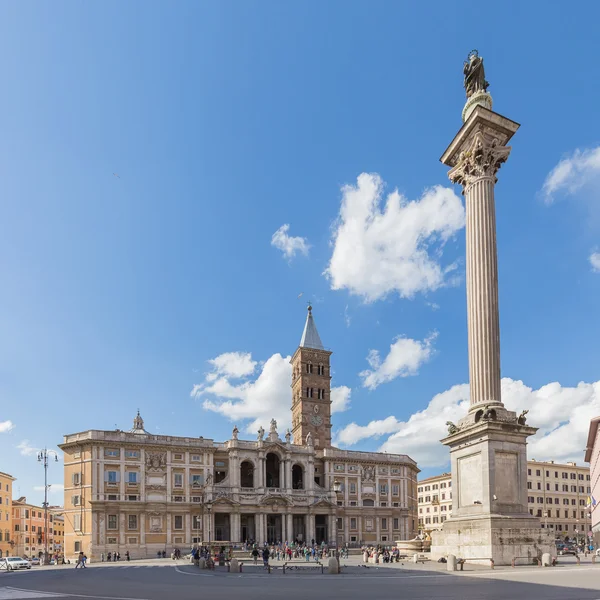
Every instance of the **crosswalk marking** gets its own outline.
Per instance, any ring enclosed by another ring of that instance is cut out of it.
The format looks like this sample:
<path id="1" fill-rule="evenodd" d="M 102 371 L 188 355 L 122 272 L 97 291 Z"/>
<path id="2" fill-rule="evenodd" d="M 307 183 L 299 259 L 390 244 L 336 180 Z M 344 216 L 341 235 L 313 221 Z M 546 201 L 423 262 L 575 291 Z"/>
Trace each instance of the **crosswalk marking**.
<path id="1" fill-rule="evenodd" d="M 60 594 L 45 592 L 22 590 L 9 587 L 4 588 L 0 588 L 0 600 L 21 600 L 37 598 L 47 598 L 60 596 Z"/>

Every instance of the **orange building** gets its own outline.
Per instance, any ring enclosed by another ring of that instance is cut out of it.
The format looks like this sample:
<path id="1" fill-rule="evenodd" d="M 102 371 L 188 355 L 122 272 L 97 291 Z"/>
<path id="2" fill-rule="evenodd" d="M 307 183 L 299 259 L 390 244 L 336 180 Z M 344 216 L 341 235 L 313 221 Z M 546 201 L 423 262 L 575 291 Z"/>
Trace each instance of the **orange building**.
<path id="1" fill-rule="evenodd" d="M 7 473 L 0 472 L 0 558 L 16 554 L 13 549 L 12 536 L 12 483 L 16 479 Z"/>
<path id="2" fill-rule="evenodd" d="M 14 552 L 15 555 L 30 557 L 43 555 L 45 541 L 44 537 L 45 527 L 44 508 L 27 503 L 26 497 L 22 497 L 12 502 L 13 530 Z M 53 543 L 53 516 L 49 511 L 48 516 L 48 551 L 52 553 Z"/>

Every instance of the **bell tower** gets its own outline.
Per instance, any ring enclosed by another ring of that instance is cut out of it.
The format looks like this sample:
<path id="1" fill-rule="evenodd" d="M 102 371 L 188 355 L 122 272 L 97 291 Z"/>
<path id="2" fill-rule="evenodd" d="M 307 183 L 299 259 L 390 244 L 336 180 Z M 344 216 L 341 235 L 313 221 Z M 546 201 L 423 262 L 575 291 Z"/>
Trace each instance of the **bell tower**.
<path id="1" fill-rule="evenodd" d="M 291 360 L 292 368 L 292 429 L 294 444 L 307 445 L 307 437 L 310 432 L 315 447 L 331 447 L 331 425 L 330 357 L 332 353 L 324 348 L 316 328 L 312 312 L 312 306 L 309 304 L 307 318 L 300 344 Z"/>

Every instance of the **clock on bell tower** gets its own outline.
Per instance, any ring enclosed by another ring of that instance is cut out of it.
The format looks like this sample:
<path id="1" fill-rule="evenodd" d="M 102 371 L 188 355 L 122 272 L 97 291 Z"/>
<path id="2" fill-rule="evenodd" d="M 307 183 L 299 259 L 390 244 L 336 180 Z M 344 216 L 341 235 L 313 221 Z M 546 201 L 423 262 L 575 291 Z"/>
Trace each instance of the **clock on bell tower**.
<path id="1" fill-rule="evenodd" d="M 292 420 L 294 443 L 300 445 L 306 445 L 306 438 L 310 431 L 314 447 L 331 447 L 331 432 L 330 357 L 332 353 L 324 348 L 318 334 L 312 313 L 312 306 L 309 305 L 306 322 L 300 345 L 291 359 L 292 369 Z"/>

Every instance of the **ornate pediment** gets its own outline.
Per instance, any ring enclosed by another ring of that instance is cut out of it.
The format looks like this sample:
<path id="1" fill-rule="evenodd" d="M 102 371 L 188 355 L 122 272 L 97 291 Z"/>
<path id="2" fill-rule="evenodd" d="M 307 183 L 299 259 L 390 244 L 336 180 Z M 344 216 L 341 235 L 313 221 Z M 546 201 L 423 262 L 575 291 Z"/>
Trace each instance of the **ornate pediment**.
<path id="1" fill-rule="evenodd" d="M 272 493 L 268 493 L 260 500 L 260 504 L 265 505 L 276 505 L 287 506 L 293 504 L 292 500 L 287 496 L 283 494 Z"/>
<path id="2" fill-rule="evenodd" d="M 277 452 L 281 454 L 285 454 L 286 448 L 284 444 L 280 440 L 275 442 L 268 442 L 263 448 L 266 453 L 273 452 Z"/>
<path id="3" fill-rule="evenodd" d="M 335 506 L 335 505 L 327 496 L 323 495 L 322 495 L 315 500 L 312 506 L 314 507 L 318 506 L 329 507 Z"/>

